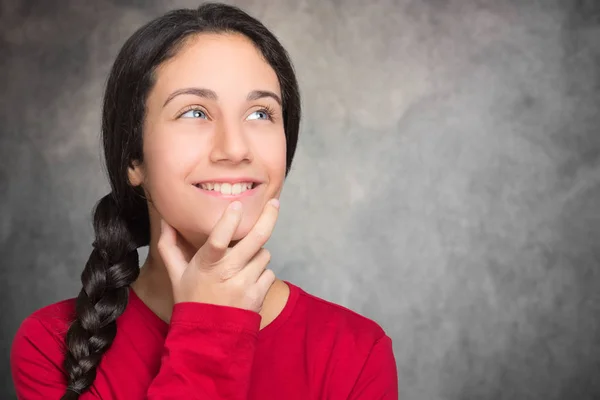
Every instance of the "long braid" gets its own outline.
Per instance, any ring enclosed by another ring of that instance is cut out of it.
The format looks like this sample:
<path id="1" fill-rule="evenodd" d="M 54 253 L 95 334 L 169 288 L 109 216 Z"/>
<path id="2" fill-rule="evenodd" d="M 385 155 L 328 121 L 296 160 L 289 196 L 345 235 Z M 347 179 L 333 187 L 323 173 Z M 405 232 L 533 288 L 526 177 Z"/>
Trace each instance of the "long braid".
<path id="1" fill-rule="evenodd" d="M 83 287 L 76 300 L 76 318 L 69 328 L 66 337 L 67 354 L 64 363 L 64 367 L 68 375 L 68 388 L 61 400 L 73 400 L 89 388 L 95 378 L 97 368 L 103 355 L 111 345 L 117 333 L 116 319 L 124 312 L 128 302 L 129 287 L 139 276 L 139 261 L 137 248 L 148 244 L 148 233 L 141 229 L 132 229 L 132 224 L 127 221 L 114 200 L 113 195 L 109 194 L 103 197 L 97 205 L 94 214 L 94 226 L 96 238 L 93 244 L 94 248 L 81 275 Z"/>

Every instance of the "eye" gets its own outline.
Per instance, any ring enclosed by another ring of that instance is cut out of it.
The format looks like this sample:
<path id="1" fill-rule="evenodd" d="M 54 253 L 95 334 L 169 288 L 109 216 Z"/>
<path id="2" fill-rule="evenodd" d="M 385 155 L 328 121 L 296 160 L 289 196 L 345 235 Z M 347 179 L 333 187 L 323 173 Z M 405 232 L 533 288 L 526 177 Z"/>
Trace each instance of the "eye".
<path id="1" fill-rule="evenodd" d="M 269 120 L 271 119 L 271 115 L 268 110 L 263 109 L 254 112 L 250 114 L 247 118 L 249 120 L 253 120 L 260 119 Z"/>
<path id="2" fill-rule="evenodd" d="M 192 109 L 180 115 L 180 118 L 193 118 L 197 119 L 198 118 L 207 119 L 207 116 L 205 112 L 199 109 Z"/>

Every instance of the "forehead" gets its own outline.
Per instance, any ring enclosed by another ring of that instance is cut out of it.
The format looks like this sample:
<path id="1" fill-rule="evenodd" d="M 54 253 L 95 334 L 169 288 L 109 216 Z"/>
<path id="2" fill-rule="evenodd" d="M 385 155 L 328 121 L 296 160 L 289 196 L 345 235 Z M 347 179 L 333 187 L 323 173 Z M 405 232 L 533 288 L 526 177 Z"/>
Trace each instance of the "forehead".
<path id="1" fill-rule="evenodd" d="M 187 40 L 175 56 L 165 62 L 157 69 L 155 90 L 160 94 L 166 95 L 172 91 L 186 87 L 201 87 L 213 90 L 219 95 L 235 92 L 245 94 L 253 90 L 269 90 L 279 93 L 280 89 L 277 75 L 251 40 L 240 34 L 211 34 L 197 34 Z"/>

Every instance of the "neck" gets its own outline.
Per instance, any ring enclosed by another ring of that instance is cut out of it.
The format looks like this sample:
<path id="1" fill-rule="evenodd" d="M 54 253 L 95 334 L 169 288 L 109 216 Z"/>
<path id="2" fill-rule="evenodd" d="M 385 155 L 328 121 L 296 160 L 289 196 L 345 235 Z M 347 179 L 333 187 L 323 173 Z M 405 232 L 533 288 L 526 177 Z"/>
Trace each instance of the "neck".
<path id="1" fill-rule="evenodd" d="M 161 234 L 160 229 L 160 215 L 151 202 L 149 202 L 150 234 L 150 240 L 147 258 L 141 268 L 139 277 L 131 286 L 136 293 L 153 312 L 166 322 L 169 323 L 174 302 L 171 282 L 161 256 L 158 250 L 158 240 Z M 183 236 L 179 235 L 178 240 L 185 255 L 187 260 L 191 260 L 197 249 L 185 240 Z"/>
<path id="2" fill-rule="evenodd" d="M 171 316 L 174 303 L 171 283 L 165 266 L 155 246 L 151 246 L 148 255 L 141 269 L 139 277 L 131 286 L 141 300 L 160 318 L 167 323 L 169 323 Z M 277 279 L 270 288 L 266 296 L 260 313 L 261 317 L 260 329 L 271 323 L 284 308 L 289 296 L 289 288 L 285 282 Z"/>
<path id="3" fill-rule="evenodd" d="M 141 268 L 139 277 L 131 286 L 136 293 L 152 311 L 156 314 L 163 320 L 169 323 L 174 302 L 172 288 L 169 276 L 160 256 L 156 257 L 150 250 L 148 256 Z"/>

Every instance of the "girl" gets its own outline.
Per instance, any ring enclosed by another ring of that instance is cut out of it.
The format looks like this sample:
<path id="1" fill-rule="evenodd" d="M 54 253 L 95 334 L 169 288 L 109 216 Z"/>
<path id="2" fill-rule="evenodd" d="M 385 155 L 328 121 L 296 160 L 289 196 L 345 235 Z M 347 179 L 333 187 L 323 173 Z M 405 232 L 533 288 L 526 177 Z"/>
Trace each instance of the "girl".
<path id="1" fill-rule="evenodd" d="M 275 224 L 283 181 L 289 171 L 297 143 L 300 115 L 300 99 L 294 71 L 284 48 L 261 23 L 235 7 L 219 4 L 204 4 L 196 10 L 175 10 L 146 24 L 128 39 L 116 58 L 106 86 L 102 123 L 104 153 L 112 191 L 99 201 L 94 213 L 95 242 L 81 278 L 83 287 L 77 298 L 60 302 L 36 311 L 22 323 L 13 344 L 10 363 L 19 399 L 149 399 L 153 400 L 180 399 L 397 399 L 397 375 L 391 340 L 375 322 L 311 295 L 291 283 L 276 279 L 272 271 L 266 268 L 270 257 L 264 247 Z M 144 265 L 139 268 L 137 248 L 150 246 Z"/>

